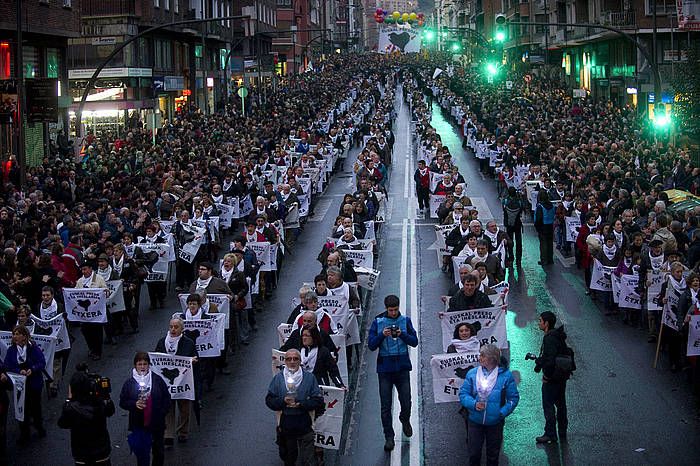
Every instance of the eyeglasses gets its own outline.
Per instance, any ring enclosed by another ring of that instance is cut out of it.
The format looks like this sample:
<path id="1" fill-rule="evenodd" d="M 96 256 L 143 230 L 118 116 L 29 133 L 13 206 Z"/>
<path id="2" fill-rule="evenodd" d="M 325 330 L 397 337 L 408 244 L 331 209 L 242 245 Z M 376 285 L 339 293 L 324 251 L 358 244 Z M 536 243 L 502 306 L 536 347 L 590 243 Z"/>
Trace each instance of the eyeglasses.
<path id="1" fill-rule="evenodd" d="M 301 359 L 298 357 L 287 357 L 286 356 L 285 361 L 298 361 Z"/>

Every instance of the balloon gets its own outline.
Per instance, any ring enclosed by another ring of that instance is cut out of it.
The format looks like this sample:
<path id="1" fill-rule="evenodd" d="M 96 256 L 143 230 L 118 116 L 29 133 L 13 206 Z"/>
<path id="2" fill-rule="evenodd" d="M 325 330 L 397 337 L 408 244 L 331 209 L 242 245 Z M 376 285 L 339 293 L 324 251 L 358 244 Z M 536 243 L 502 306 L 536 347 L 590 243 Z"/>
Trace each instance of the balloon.
<path id="1" fill-rule="evenodd" d="M 419 19 L 418 22 L 418 27 L 422 27 L 424 24 L 423 20 L 421 19 Z"/>
<path id="2" fill-rule="evenodd" d="M 383 15 L 383 10 L 381 8 L 377 8 L 376 10 L 376 14 L 377 16 L 379 15 Z"/>
<path id="3" fill-rule="evenodd" d="M 415 12 L 411 12 L 413 13 L 410 13 L 409 18 L 411 21 L 415 21 L 417 18 L 417 16 Z"/>
<path id="4" fill-rule="evenodd" d="M 388 16 L 384 19 L 385 23 L 390 24 L 394 23 L 395 21 L 393 17 L 394 16 Z"/>
<path id="5" fill-rule="evenodd" d="M 376 20 L 379 23 L 383 23 L 385 20 L 386 19 L 382 16 L 378 16 Z"/>
<path id="6" fill-rule="evenodd" d="M 423 19 L 424 17 L 424 13 L 419 13 L 417 16 L 418 18 Z"/>
<path id="7" fill-rule="evenodd" d="M 401 18 L 404 22 L 408 22 L 409 18 L 410 17 L 408 13 L 403 13 L 401 17 Z"/>
<path id="8" fill-rule="evenodd" d="M 401 16 L 401 15 L 398 11 L 394 11 L 392 14 L 392 16 L 394 20 L 398 20 Z"/>
<path id="9" fill-rule="evenodd" d="M 396 22 L 401 25 L 405 23 L 404 22 L 402 18 L 399 18 Z"/>

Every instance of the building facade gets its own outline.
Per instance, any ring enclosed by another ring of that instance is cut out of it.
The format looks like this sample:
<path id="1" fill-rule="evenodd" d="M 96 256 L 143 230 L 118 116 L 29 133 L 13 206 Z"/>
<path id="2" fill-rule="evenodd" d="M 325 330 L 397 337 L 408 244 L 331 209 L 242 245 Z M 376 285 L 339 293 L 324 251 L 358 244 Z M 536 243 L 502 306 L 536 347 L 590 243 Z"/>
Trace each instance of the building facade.
<path id="1" fill-rule="evenodd" d="M 8 153 L 17 155 L 21 150 L 27 166 L 39 165 L 44 156 L 49 155 L 49 139 L 56 139 L 57 133 L 67 126 L 69 101 L 66 97 L 68 90 L 67 48 L 69 38 L 79 36 L 80 2 L 68 0 L 0 1 L 0 150 L 4 160 Z M 36 84 L 42 84 L 45 102 L 52 101 L 51 108 L 43 116 L 35 114 Z M 17 5 L 21 5 L 20 16 L 22 42 L 21 53 L 18 46 Z M 24 104 L 25 120 L 21 132 L 17 110 L 17 104 Z M 30 97 L 26 98 L 27 92 L 18 94 L 18 87 L 30 90 Z M 21 55 L 21 69 L 17 66 Z M 24 136 L 21 143 L 20 134 Z"/>

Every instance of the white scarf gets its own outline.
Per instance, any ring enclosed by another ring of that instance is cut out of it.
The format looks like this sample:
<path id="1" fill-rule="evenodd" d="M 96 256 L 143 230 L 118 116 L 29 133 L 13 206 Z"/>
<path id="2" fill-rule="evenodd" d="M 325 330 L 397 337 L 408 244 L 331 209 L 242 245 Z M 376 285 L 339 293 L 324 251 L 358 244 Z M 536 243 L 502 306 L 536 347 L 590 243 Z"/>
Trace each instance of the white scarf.
<path id="1" fill-rule="evenodd" d="M 488 252 L 483 256 L 479 256 L 476 252 L 476 250 L 475 250 L 471 261 L 474 265 L 475 264 L 479 262 L 483 262 L 485 263 L 488 258 Z"/>
<path id="2" fill-rule="evenodd" d="M 113 265 L 114 272 L 115 270 L 118 275 L 121 275 L 123 267 L 124 259 L 124 255 L 122 255 L 119 261 L 114 261 L 114 267 Z"/>
<path id="3" fill-rule="evenodd" d="M 661 255 L 655 257 L 651 255 L 651 251 L 647 254 L 649 255 L 650 263 L 651 267 L 653 271 L 659 271 L 661 268 L 664 262 L 664 256 L 663 252 Z"/>
<path id="4" fill-rule="evenodd" d="M 150 370 L 145 374 L 139 374 L 134 367 L 132 369 L 132 376 L 139 386 L 143 383 L 147 392 L 150 392 L 152 384 L 152 376 L 151 378 L 152 373 Z"/>
<path id="5" fill-rule="evenodd" d="M 56 300 L 52 298 L 52 301 L 48 307 L 45 307 L 43 300 L 40 304 L 40 315 L 43 320 L 48 320 L 56 316 L 58 312 L 58 308 Z"/>
<path id="6" fill-rule="evenodd" d="M 454 211 L 453 213 L 453 223 L 455 224 L 459 224 L 461 223 L 461 219 L 463 216 L 463 214 L 456 214 Z"/>
<path id="7" fill-rule="evenodd" d="M 426 168 L 424 169 L 419 169 L 419 172 L 421 176 L 425 176 L 428 171 L 428 169 Z"/>
<path id="8" fill-rule="evenodd" d="M 472 336 L 466 340 L 456 339 L 451 339 L 451 345 L 456 349 L 457 353 L 479 352 L 480 345 L 479 340 L 475 337 Z"/>
<path id="9" fill-rule="evenodd" d="M 216 196 L 212 194 L 212 198 L 215 203 L 219 204 L 223 203 L 223 194 Z"/>
<path id="10" fill-rule="evenodd" d="M 477 386 L 477 391 L 480 399 L 486 400 L 488 398 L 496 384 L 498 375 L 498 367 L 496 367 L 486 376 L 483 371 L 483 367 L 480 365 L 477 370 L 476 378 Z"/>
<path id="11" fill-rule="evenodd" d="M 491 233 L 487 228 L 484 232 L 485 235 L 489 238 L 491 242 L 493 247 L 496 248 L 497 246 L 497 237 L 500 230 L 497 226 L 496 233 Z"/>
<path id="12" fill-rule="evenodd" d="M 682 277 L 680 281 L 677 281 L 670 273 L 668 277 L 670 283 L 676 291 L 680 292 L 684 290 L 687 286 L 685 278 Z"/>
<path id="13" fill-rule="evenodd" d="M 283 369 L 283 374 L 286 386 L 289 390 L 289 385 L 293 385 L 297 390 L 302 383 L 303 377 L 303 371 L 301 367 L 295 372 L 291 372 L 286 366 Z"/>
<path id="14" fill-rule="evenodd" d="M 462 237 L 466 237 L 469 233 L 470 231 L 468 227 L 467 230 L 463 230 L 461 226 L 461 225 L 459 226 L 460 234 Z"/>
<path id="15" fill-rule="evenodd" d="M 608 247 L 607 244 L 603 244 L 602 250 L 606 257 L 610 260 L 614 258 L 617 251 L 617 247 L 614 243 L 612 247 Z"/>
<path id="16" fill-rule="evenodd" d="M 97 273 L 100 276 L 106 281 L 110 279 L 112 272 L 112 267 L 108 265 L 106 269 L 102 269 L 98 268 Z"/>
<path id="17" fill-rule="evenodd" d="M 204 280 L 198 278 L 197 281 L 196 288 L 199 289 L 201 288 L 205 290 L 210 283 L 213 277 L 209 277 L 208 279 Z"/>
<path id="18" fill-rule="evenodd" d="M 316 347 L 310 349 L 306 347 L 302 347 L 301 352 L 301 365 L 303 369 L 309 372 L 313 372 L 317 359 L 318 352 L 318 348 Z"/>
<path id="19" fill-rule="evenodd" d="M 231 270 L 227 271 L 226 270 L 224 266 L 222 266 L 221 269 L 220 274 L 221 272 L 221 278 L 226 282 L 228 282 L 232 274 L 235 269 L 232 266 Z"/>
<path id="20" fill-rule="evenodd" d="M 465 245 L 458 255 L 460 257 L 466 257 L 475 256 L 476 254 L 476 249 L 471 249 L 469 245 Z"/>
<path id="21" fill-rule="evenodd" d="M 177 337 L 172 337 L 169 331 L 168 333 L 167 331 L 165 339 L 165 348 L 167 353 L 171 355 L 175 354 L 178 348 L 179 342 L 183 334 L 181 334 Z"/>
<path id="22" fill-rule="evenodd" d="M 622 247 L 622 242 L 623 244 L 624 237 L 622 232 L 619 233 L 613 230 L 613 234 L 615 235 L 615 243 L 618 247 Z"/>
<path id="23" fill-rule="evenodd" d="M 94 270 L 89 279 L 85 280 L 85 276 L 81 277 L 84 279 L 83 288 L 91 288 L 91 286 L 95 278 L 95 273 Z"/>
<path id="24" fill-rule="evenodd" d="M 17 362 L 20 366 L 21 365 L 25 363 L 27 358 L 27 352 L 28 344 L 24 345 L 25 346 L 16 345 L 17 351 Z"/>
<path id="25" fill-rule="evenodd" d="M 185 320 L 189 321 L 192 320 L 201 320 L 202 316 L 202 307 L 198 308 L 197 313 L 193 315 L 188 308 L 186 311 L 185 314 Z"/>
<path id="26" fill-rule="evenodd" d="M 690 288 L 690 292 L 692 304 L 697 308 L 698 306 L 698 299 L 697 294 L 698 296 L 698 291 L 693 289 L 694 288 Z"/>
<path id="27" fill-rule="evenodd" d="M 223 185 L 222 187 L 224 192 L 229 190 L 233 184 L 233 182 L 232 180 L 227 182 L 228 181 L 224 180 Z"/>
<path id="28" fill-rule="evenodd" d="M 124 245 L 124 249 L 125 253 L 129 258 L 133 257 L 135 249 L 135 244 L 131 243 L 133 244 L 128 245 Z"/>

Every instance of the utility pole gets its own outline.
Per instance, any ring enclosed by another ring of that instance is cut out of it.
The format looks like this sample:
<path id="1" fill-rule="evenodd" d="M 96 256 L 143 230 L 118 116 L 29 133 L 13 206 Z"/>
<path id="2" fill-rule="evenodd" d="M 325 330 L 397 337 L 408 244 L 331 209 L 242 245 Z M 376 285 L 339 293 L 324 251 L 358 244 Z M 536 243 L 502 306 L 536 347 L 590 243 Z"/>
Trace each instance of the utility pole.
<path id="1" fill-rule="evenodd" d="M 207 23 L 202 23 L 202 32 L 201 36 L 202 44 L 202 79 L 203 97 L 204 101 L 202 107 L 205 111 L 205 115 L 209 113 L 208 104 L 208 97 L 207 74 L 207 56 L 206 43 L 205 32 L 208 25 Z M 206 5 L 204 0 L 201 0 L 202 19 L 206 19 Z M 196 83 L 196 76 L 195 81 Z"/>
<path id="2" fill-rule="evenodd" d="M 548 50 L 549 46 L 549 26 L 547 26 L 545 32 L 545 73 L 549 62 L 549 54 Z M 549 20 L 548 0 L 544 0 L 544 12 L 546 21 L 548 24 Z"/>
<path id="3" fill-rule="evenodd" d="M 26 163 L 25 140 L 25 103 L 26 101 L 24 89 L 23 39 L 22 30 L 22 0 L 16 0 L 16 55 L 15 60 L 16 68 L 15 73 L 17 78 L 16 82 L 17 98 L 17 120 L 15 123 L 17 126 L 17 137 L 18 135 L 16 150 L 17 154 L 17 162 L 19 166 L 20 180 L 20 185 L 24 184 L 26 180 Z M 77 125 L 80 125 L 80 121 L 78 121 Z"/>

